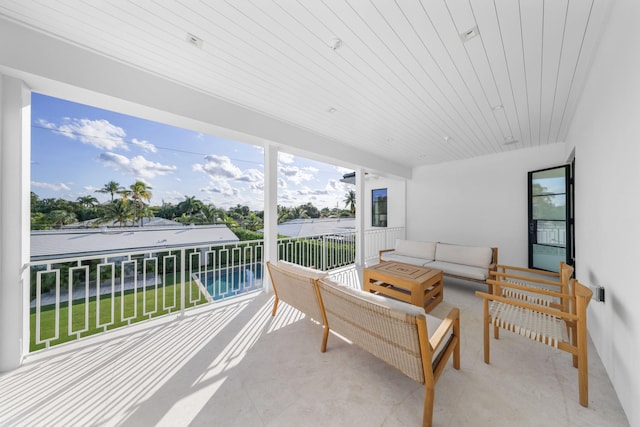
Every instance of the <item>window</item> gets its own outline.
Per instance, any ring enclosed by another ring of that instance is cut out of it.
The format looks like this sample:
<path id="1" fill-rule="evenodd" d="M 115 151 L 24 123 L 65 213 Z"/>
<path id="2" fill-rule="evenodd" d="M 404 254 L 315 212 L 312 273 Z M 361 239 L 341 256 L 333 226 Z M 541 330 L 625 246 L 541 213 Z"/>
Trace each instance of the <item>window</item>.
<path id="1" fill-rule="evenodd" d="M 385 188 L 383 189 L 376 189 L 372 190 L 372 227 L 387 227 L 387 189 Z"/>

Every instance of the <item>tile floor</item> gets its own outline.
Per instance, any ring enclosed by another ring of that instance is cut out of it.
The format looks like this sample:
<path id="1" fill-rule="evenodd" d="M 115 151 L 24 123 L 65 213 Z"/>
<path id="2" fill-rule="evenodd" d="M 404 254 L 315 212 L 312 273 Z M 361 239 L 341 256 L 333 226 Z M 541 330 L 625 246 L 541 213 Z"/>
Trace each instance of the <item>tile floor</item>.
<path id="1" fill-rule="evenodd" d="M 335 336 L 330 337 L 327 353 L 320 353 L 321 327 L 283 304 L 275 318 L 270 317 L 272 295 L 258 293 L 191 313 L 176 321 L 162 320 L 61 347 L 29 358 L 20 369 L 0 375 L 0 425 L 36 426 L 156 426 L 418 426 L 421 422 L 424 388 L 373 357 Z M 442 316 L 451 305 L 461 308 L 462 336 L 462 360 L 460 372 L 448 366 L 437 384 L 433 421 L 436 426 L 623 426 L 629 425 L 594 347 L 589 348 L 590 388 L 589 409 L 578 405 L 577 374 L 569 355 L 503 331 L 500 341 L 492 341 L 491 365 L 482 362 L 481 300 L 473 295 L 484 286 L 447 279 L 445 286 L 445 301 L 432 313 Z"/>

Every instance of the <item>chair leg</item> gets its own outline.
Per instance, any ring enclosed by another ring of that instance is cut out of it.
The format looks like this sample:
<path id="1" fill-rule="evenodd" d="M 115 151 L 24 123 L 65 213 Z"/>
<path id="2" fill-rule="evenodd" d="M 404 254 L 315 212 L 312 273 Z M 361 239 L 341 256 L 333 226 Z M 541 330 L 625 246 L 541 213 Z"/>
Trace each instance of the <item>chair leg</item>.
<path id="1" fill-rule="evenodd" d="M 486 298 L 484 301 L 484 322 L 483 320 L 484 328 L 484 362 L 489 364 L 490 356 L 490 346 L 489 348 L 490 343 L 489 326 L 490 322 L 489 320 L 488 301 Z"/>
<path id="2" fill-rule="evenodd" d="M 460 327 L 460 321 L 458 316 L 454 322 L 453 330 L 453 334 L 458 337 L 458 341 L 454 349 L 453 356 L 453 367 L 458 370 L 460 369 L 460 348 L 461 344 Z"/>
<path id="3" fill-rule="evenodd" d="M 324 325 L 323 328 L 323 338 L 321 347 L 321 351 L 322 353 L 326 352 L 326 348 L 329 334 L 329 327 L 326 325 Z"/>
<path id="4" fill-rule="evenodd" d="M 272 311 L 272 317 L 274 317 L 276 313 L 279 300 L 279 299 L 276 294 L 274 302 L 274 305 Z"/>
<path id="5" fill-rule="evenodd" d="M 577 329 L 575 324 L 576 323 L 572 324 L 568 327 L 571 339 L 571 345 L 577 347 L 575 348 L 579 348 L 577 344 Z M 574 368 L 578 368 L 579 364 L 579 359 L 578 355 L 572 355 L 572 360 Z"/>
<path id="6" fill-rule="evenodd" d="M 427 385 L 425 388 L 425 396 L 423 416 L 423 424 L 422 422 L 423 427 L 431 427 L 433 422 L 434 393 L 434 388 Z"/>
<path id="7" fill-rule="evenodd" d="M 588 407 L 588 366 L 587 343 L 586 327 L 579 327 L 582 325 L 578 325 L 577 330 L 577 343 L 578 353 L 577 357 L 578 365 L 579 397 L 580 404 L 585 407 Z"/>

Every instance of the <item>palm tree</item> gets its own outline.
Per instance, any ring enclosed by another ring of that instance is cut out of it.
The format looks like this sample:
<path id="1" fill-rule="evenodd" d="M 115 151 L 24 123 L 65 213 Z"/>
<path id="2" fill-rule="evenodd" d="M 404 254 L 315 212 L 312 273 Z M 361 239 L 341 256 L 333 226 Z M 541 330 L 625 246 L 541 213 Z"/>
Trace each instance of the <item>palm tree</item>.
<path id="1" fill-rule="evenodd" d="M 131 207 L 131 203 L 127 200 L 119 199 L 105 206 L 104 216 L 97 222 L 101 223 L 105 223 L 111 221 L 117 222 L 121 226 L 125 226 L 129 220 L 133 221 L 134 219 L 133 213 Z"/>
<path id="2" fill-rule="evenodd" d="M 192 215 L 196 212 L 200 211 L 204 205 L 201 201 L 195 198 L 195 196 L 185 196 L 185 200 L 179 203 L 178 207 L 181 213 L 185 213 L 188 215 Z"/>
<path id="3" fill-rule="evenodd" d="M 345 206 L 349 208 L 352 215 L 355 215 L 356 211 L 356 192 L 353 190 L 349 190 L 349 192 L 345 194 L 345 200 L 344 198 Z"/>
<path id="4" fill-rule="evenodd" d="M 278 205 L 277 208 L 277 214 L 278 218 L 277 223 L 279 224 L 285 222 L 290 219 L 291 219 L 290 212 L 289 208 L 282 206 Z"/>
<path id="5" fill-rule="evenodd" d="M 73 223 L 77 221 L 77 218 L 75 214 L 69 211 L 60 209 L 58 210 L 54 210 L 48 213 L 46 216 L 47 221 L 54 225 L 55 228 L 60 228 L 64 225 Z"/>
<path id="6" fill-rule="evenodd" d="M 294 207 L 289 210 L 289 218 L 292 219 L 305 219 L 309 218 L 306 208 L 304 205 L 299 205 L 301 206 Z"/>
<path id="7" fill-rule="evenodd" d="M 130 197 L 133 201 L 133 213 L 134 221 L 138 220 L 138 211 L 142 212 L 142 208 L 144 204 L 144 201 L 148 201 L 152 198 L 152 194 L 150 190 L 153 188 L 142 181 L 138 180 L 134 184 L 130 185 L 129 190 L 120 190 L 119 192 L 125 200 Z M 140 225 L 142 226 L 142 220 Z"/>
<path id="8" fill-rule="evenodd" d="M 93 208 L 98 204 L 98 200 L 93 196 L 92 195 L 88 195 L 86 196 L 82 196 L 77 198 L 76 201 L 78 203 L 83 207 L 89 209 Z"/>
<path id="9" fill-rule="evenodd" d="M 114 195 L 125 189 L 120 184 L 112 180 L 105 184 L 102 189 L 96 190 L 94 191 L 96 192 L 106 194 L 110 194 L 111 196 L 111 202 L 115 201 L 114 200 Z"/>

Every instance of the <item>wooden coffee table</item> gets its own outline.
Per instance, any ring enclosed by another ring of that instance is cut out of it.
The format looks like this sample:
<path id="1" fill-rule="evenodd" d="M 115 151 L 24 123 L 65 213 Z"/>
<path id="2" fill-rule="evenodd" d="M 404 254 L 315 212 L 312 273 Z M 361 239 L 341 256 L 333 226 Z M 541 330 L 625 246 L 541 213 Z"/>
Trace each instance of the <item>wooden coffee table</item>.
<path id="1" fill-rule="evenodd" d="M 443 275 L 441 270 L 433 269 L 392 261 L 384 261 L 376 265 L 364 269 L 364 290 L 377 293 L 406 302 L 419 307 L 424 307 L 426 313 L 430 311 L 443 299 Z"/>

